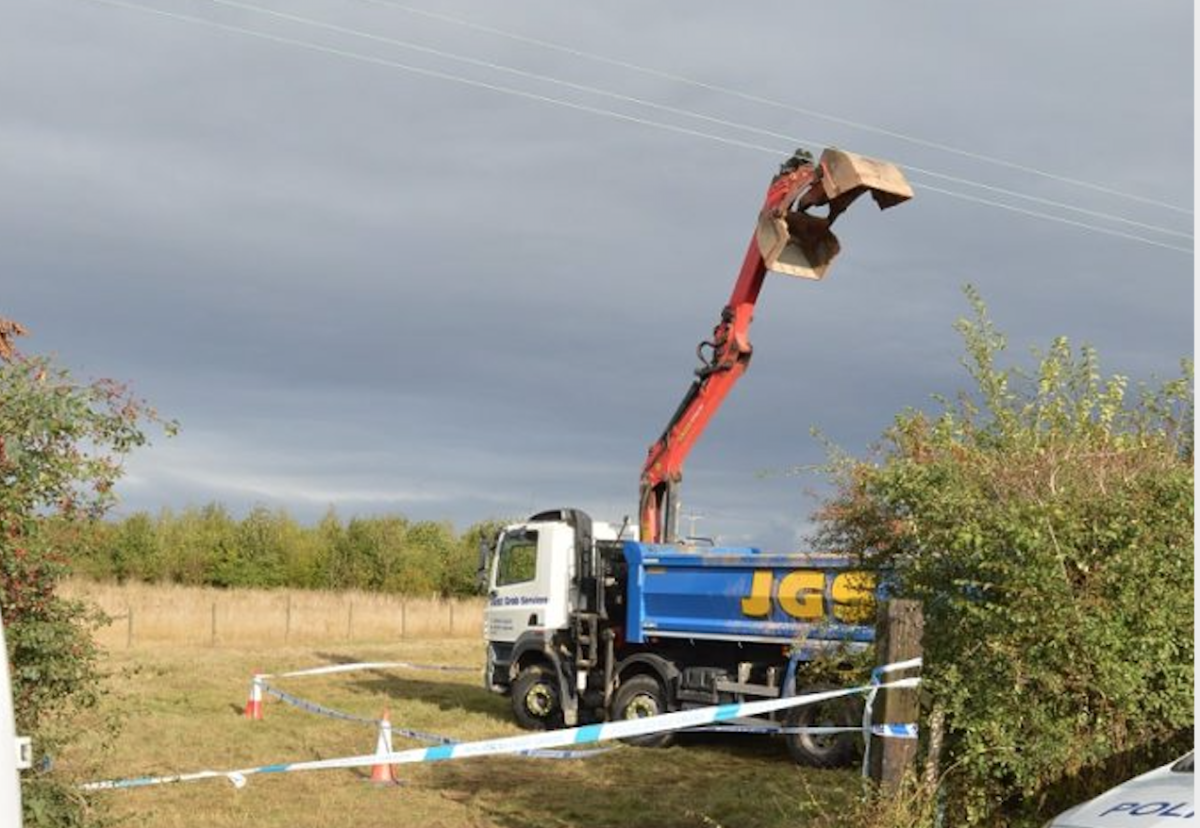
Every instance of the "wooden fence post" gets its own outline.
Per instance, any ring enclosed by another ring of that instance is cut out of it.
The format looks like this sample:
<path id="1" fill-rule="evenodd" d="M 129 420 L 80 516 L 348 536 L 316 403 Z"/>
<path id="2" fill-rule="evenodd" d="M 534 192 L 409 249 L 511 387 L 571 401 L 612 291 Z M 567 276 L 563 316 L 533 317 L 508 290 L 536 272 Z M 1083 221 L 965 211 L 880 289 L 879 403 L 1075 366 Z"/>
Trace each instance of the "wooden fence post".
<path id="1" fill-rule="evenodd" d="M 353 636 L 353 626 L 354 604 L 353 599 L 350 599 L 348 603 L 347 628 L 346 639 L 351 640 Z"/>
<path id="2" fill-rule="evenodd" d="M 922 656 L 923 612 L 919 601 L 898 599 L 885 602 L 880 608 L 876 634 L 876 658 L 880 665 L 904 661 Z M 885 791 L 897 789 L 906 772 L 914 768 L 917 750 L 917 740 L 871 737 L 869 775 L 880 789 Z M 882 691 L 874 706 L 873 724 L 916 723 L 919 710 L 918 692 L 911 688 Z M 885 684 L 889 677 L 883 676 Z"/>
<path id="3" fill-rule="evenodd" d="M 447 637 L 454 638 L 455 603 L 455 599 L 451 598 L 449 600 L 449 628 Z"/>
<path id="4" fill-rule="evenodd" d="M 407 612 L 406 613 L 407 603 L 405 598 L 401 598 L 401 613 L 400 636 L 401 640 L 405 638 L 407 633 L 407 620 L 406 618 Z"/>
<path id="5" fill-rule="evenodd" d="M 126 648 L 131 650 L 133 642 L 134 618 L 134 612 L 131 605 L 127 605 L 127 625 Z"/>

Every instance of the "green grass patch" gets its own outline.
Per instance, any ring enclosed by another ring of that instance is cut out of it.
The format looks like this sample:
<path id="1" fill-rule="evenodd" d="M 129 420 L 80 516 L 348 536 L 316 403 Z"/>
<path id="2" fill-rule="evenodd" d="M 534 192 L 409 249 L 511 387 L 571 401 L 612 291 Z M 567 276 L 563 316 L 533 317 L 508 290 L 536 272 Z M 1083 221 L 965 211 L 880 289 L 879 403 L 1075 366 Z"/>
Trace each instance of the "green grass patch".
<path id="1" fill-rule="evenodd" d="M 494 757 L 399 767 L 402 784 L 383 788 L 371 786 L 366 768 L 252 777 L 241 791 L 221 779 L 97 794 L 123 824 L 161 828 L 203 825 L 207 828 L 319 826 L 323 828 L 372 828 L 376 826 L 518 827 L 717 826 L 744 828 L 808 825 L 834 827 L 860 788 L 855 772 L 798 768 L 790 762 L 781 742 L 758 736 L 695 736 L 668 750 L 623 747 L 597 758 L 564 761 L 513 757 Z M 254 723 L 241 717 L 252 675 L 257 668 L 271 673 L 343 661 L 393 661 L 482 666 L 478 642 L 409 640 L 398 645 L 277 649 L 266 651 L 194 648 L 109 654 L 111 704 L 120 707 L 125 719 L 120 738 L 103 752 L 90 735 L 58 762 L 65 774 L 100 761 L 99 776 L 111 778 L 236 768 L 371 753 L 377 737 L 373 727 L 319 717 L 267 698 L 265 720 Z M 505 699 L 483 690 L 478 674 L 387 670 L 276 681 L 281 689 L 346 712 L 376 718 L 386 707 L 395 726 L 445 735 L 463 741 L 518 734 Z M 396 736 L 394 747 L 420 746 Z"/>

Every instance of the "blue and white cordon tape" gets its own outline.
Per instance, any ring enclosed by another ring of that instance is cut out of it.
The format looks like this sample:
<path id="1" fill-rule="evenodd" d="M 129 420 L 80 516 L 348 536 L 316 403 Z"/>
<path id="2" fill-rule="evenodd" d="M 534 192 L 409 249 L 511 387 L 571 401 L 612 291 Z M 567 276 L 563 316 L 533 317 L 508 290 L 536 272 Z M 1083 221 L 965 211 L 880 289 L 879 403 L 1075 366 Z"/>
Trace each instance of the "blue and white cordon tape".
<path id="1" fill-rule="evenodd" d="M 344 663 L 273 674 L 258 674 L 260 678 L 287 678 L 326 675 L 347 672 L 383 669 L 405 669 L 422 671 L 456 672 L 479 672 L 479 668 L 475 667 L 450 665 L 434 665 L 397 661 L 395 662 L 364 662 Z"/>
<path id="2" fill-rule="evenodd" d="M 736 725 L 715 726 L 688 728 L 689 733 L 707 732 L 770 735 L 786 735 L 803 734 L 820 736 L 862 732 L 862 728 L 854 726 L 805 726 L 785 727 Z M 884 738 L 918 739 L 918 728 L 916 724 L 875 724 L 870 726 L 870 731 L 873 736 Z"/>
<path id="3" fill-rule="evenodd" d="M 381 728 L 385 725 L 384 720 L 360 716 L 335 709 L 281 690 L 263 682 L 259 682 L 262 691 L 297 709 L 323 717 Z M 587 758 L 608 752 L 613 748 L 602 748 L 591 750 L 528 751 L 522 754 L 533 758 L 554 759 L 572 759 Z M 456 744 L 457 740 L 449 737 L 396 726 L 390 722 L 386 723 L 391 734 L 414 740 L 438 744 Z M 255 678 L 261 679 L 261 674 Z"/>
<path id="4" fill-rule="evenodd" d="M 531 734 L 422 748 L 321 760 L 274 764 L 229 771 L 208 770 L 185 774 L 94 782 L 81 787 L 90 791 L 151 786 L 224 777 L 239 788 L 245 785 L 248 777 L 256 775 L 368 767 L 379 764 L 413 764 L 484 756 L 520 754 L 532 751 L 616 740 L 686 729 L 775 712 L 834 699 L 886 689 L 916 688 L 921 679 L 914 677 L 887 682 L 780 698 L 692 709 L 643 718 L 623 720 Z M 887 665 L 880 670 L 887 672 L 902 669 L 900 665 Z M 905 668 L 920 664 L 904 663 Z M 882 731 L 879 735 L 892 735 Z"/>
<path id="5" fill-rule="evenodd" d="M 864 733 L 869 731 L 873 734 L 887 737 L 913 739 L 917 738 L 917 728 L 916 724 L 896 725 L 872 725 L 873 707 L 879 691 L 890 686 L 883 683 L 883 679 L 887 674 L 921 668 L 923 661 L 920 657 L 878 666 L 871 671 L 870 687 L 865 700 L 863 712 L 862 727 Z M 861 772 L 863 777 L 869 776 L 871 744 L 871 739 L 865 739 Z M 892 728 L 905 728 L 902 733 L 876 733 L 875 727 Z"/>
<path id="6" fill-rule="evenodd" d="M 382 720 L 340 711 L 313 701 L 298 697 L 260 681 L 259 686 L 262 692 L 272 696 L 294 708 L 327 718 L 374 726 L 378 726 Z"/>
<path id="7" fill-rule="evenodd" d="M 420 664 L 409 662 L 394 661 L 390 662 L 351 662 L 273 674 L 256 673 L 252 681 L 260 692 L 268 694 L 295 708 L 328 718 L 380 727 L 384 725 L 383 720 L 365 717 L 341 711 L 281 690 L 266 683 L 266 678 L 288 678 L 321 676 L 353 672 L 386 669 L 400 669 L 448 672 L 477 672 L 478 668 L 465 666 Z M 571 759 L 588 758 L 608 752 L 614 748 L 610 747 L 592 750 L 546 751 L 531 751 L 521 754 L 532 758 L 553 759 Z M 455 744 L 457 740 L 445 736 L 398 727 L 388 722 L 391 734 L 415 740 L 441 744 Z"/>

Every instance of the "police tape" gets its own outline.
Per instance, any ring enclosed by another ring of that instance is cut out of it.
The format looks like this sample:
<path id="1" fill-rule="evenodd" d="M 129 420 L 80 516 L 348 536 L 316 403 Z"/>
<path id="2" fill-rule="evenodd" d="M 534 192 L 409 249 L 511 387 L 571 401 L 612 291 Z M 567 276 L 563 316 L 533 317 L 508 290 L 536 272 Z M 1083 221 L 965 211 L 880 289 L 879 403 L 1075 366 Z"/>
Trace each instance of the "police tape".
<path id="1" fill-rule="evenodd" d="M 877 666 L 872 671 L 870 679 L 870 689 L 866 694 L 862 719 L 862 730 L 865 734 L 869 728 L 874 736 L 873 713 L 874 703 L 879 691 L 886 688 L 883 682 L 884 676 L 893 673 L 922 668 L 923 664 L 922 656 Z M 865 778 L 869 776 L 871 757 L 871 743 L 869 739 L 865 741 L 861 766 L 861 775 Z M 915 724 L 913 725 L 884 725 L 884 727 L 893 727 L 912 728 L 912 735 L 904 735 L 888 734 L 893 738 L 917 738 Z"/>
<path id="2" fill-rule="evenodd" d="M 361 716 L 336 709 L 289 693 L 262 682 L 260 686 L 262 691 L 297 709 L 327 718 L 378 727 L 384 726 L 385 720 Z M 587 758 L 609 752 L 612 748 L 603 748 L 591 750 L 554 750 L 528 751 L 521 754 L 532 758 L 553 759 L 574 759 Z M 397 726 L 388 721 L 387 726 L 391 734 L 414 740 L 438 744 L 456 744 L 457 740 L 444 736 Z"/>
<path id="3" fill-rule="evenodd" d="M 876 666 L 872 671 L 871 676 L 871 683 L 876 684 L 881 682 L 884 675 L 890 673 L 919 668 L 923 665 L 923 660 L 920 656 L 903 661 Z"/>
<path id="4" fill-rule="evenodd" d="M 367 725 L 378 726 L 381 720 L 344 712 L 291 694 L 269 685 L 264 682 L 259 685 L 262 691 L 297 709 L 327 718 Z"/>
<path id="5" fill-rule="evenodd" d="M 781 698 L 721 705 L 539 733 L 414 749 L 382 754 L 377 753 L 331 759 L 272 764 L 238 770 L 222 771 L 208 770 L 179 775 L 100 781 L 81 786 L 83 790 L 93 791 L 140 787 L 187 782 L 223 777 L 239 788 L 245 786 L 248 776 L 368 767 L 380 764 L 396 765 L 433 762 L 486 756 L 520 754 L 528 751 L 602 742 L 688 729 L 744 717 L 759 716 L 796 707 L 869 692 L 873 689 L 916 688 L 921 680 L 915 677 L 887 682 Z"/>
<path id="6" fill-rule="evenodd" d="M 406 661 L 391 661 L 387 662 L 349 662 L 272 674 L 256 671 L 253 676 L 245 711 L 246 718 L 261 719 L 263 714 L 262 699 L 263 695 L 268 689 L 265 679 L 323 676 L 360 671 L 368 671 L 384 669 L 403 669 L 446 672 L 476 672 L 477 668 L 465 666 L 420 664 Z M 338 712 L 314 703 L 307 703 L 299 706 L 308 710 L 335 718 L 377 724 L 377 720 L 370 720 Z M 271 693 L 277 697 L 281 691 L 271 687 Z"/>
<path id="7" fill-rule="evenodd" d="M 863 728 L 856 726 L 786 726 L 782 727 L 739 725 L 716 726 L 689 728 L 687 733 L 728 733 L 770 735 L 812 735 L 821 736 L 851 733 L 859 734 L 863 733 Z M 880 738 L 915 739 L 919 736 L 918 725 L 913 722 L 903 724 L 875 724 L 870 726 L 871 735 Z"/>
<path id="8" fill-rule="evenodd" d="M 863 728 L 855 726 L 782 726 L 720 725 L 716 726 L 690 728 L 687 732 L 696 733 L 704 732 L 767 735 L 838 735 L 846 733 L 862 733 Z M 344 712 L 295 695 L 263 683 L 262 691 L 295 708 L 328 718 L 379 727 L 382 720 Z M 918 737 L 917 724 L 874 724 L 870 729 L 873 736 L 884 738 L 903 738 L 914 739 Z M 596 750 L 528 751 L 520 754 L 537 758 L 570 759 L 585 758 L 609 752 L 610 748 Z M 392 734 L 415 740 L 441 744 L 456 744 L 457 740 L 448 737 L 401 727 L 389 723 Z"/>
<path id="9" fill-rule="evenodd" d="M 871 730 L 872 735 L 884 738 L 915 739 L 919 738 L 919 732 L 918 725 L 914 723 L 905 723 L 903 724 L 884 724 L 872 725 Z"/>
<path id="10" fill-rule="evenodd" d="M 349 672 L 388 669 L 404 669 L 422 671 L 457 672 L 481 672 L 479 667 L 448 665 L 435 665 L 398 661 L 391 662 L 358 662 L 337 664 L 273 674 L 261 673 L 255 674 L 261 678 L 289 678 L 325 675 Z"/>

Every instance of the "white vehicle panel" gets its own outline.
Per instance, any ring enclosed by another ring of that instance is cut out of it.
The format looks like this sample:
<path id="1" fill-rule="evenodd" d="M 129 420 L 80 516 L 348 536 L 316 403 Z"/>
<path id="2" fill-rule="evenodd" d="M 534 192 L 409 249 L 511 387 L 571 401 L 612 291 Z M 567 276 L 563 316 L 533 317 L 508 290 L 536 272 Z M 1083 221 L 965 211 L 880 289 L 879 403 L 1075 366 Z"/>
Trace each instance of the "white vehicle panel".
<path id="1" fill-rule="evenodd" d="M 20 767 L 28 765 L 21 755 L 28 752 L 28 740 L 18 740 L 15 730 L 8 666 L 2 622 L 0 624 L 0 825 L 20 828 L 22 819 L 21 812 L 21 799 L 18 772 Z"/>
<path id="2" fill-rule="evenodd" d="M 528 629 L 559 629 L 567 627 L 574 552 L 574 532 L 562 523 L 540 522 L 526 525 L 514 525 L 506 528 L 491 564 L 489 602 L 485 612 L 484 626 L 486 641 L 514 642 Z"/>
<path id="3" fill-rule="evenodd" d="M 1194 824 L 1195 793 L 1192 767 L 1193 753 L 1183 759 L 1141 775 L 1108 791 L 1100 796 L 1067 811 L 1048 823 L 1047 828 L 1167 828 Z"/>

